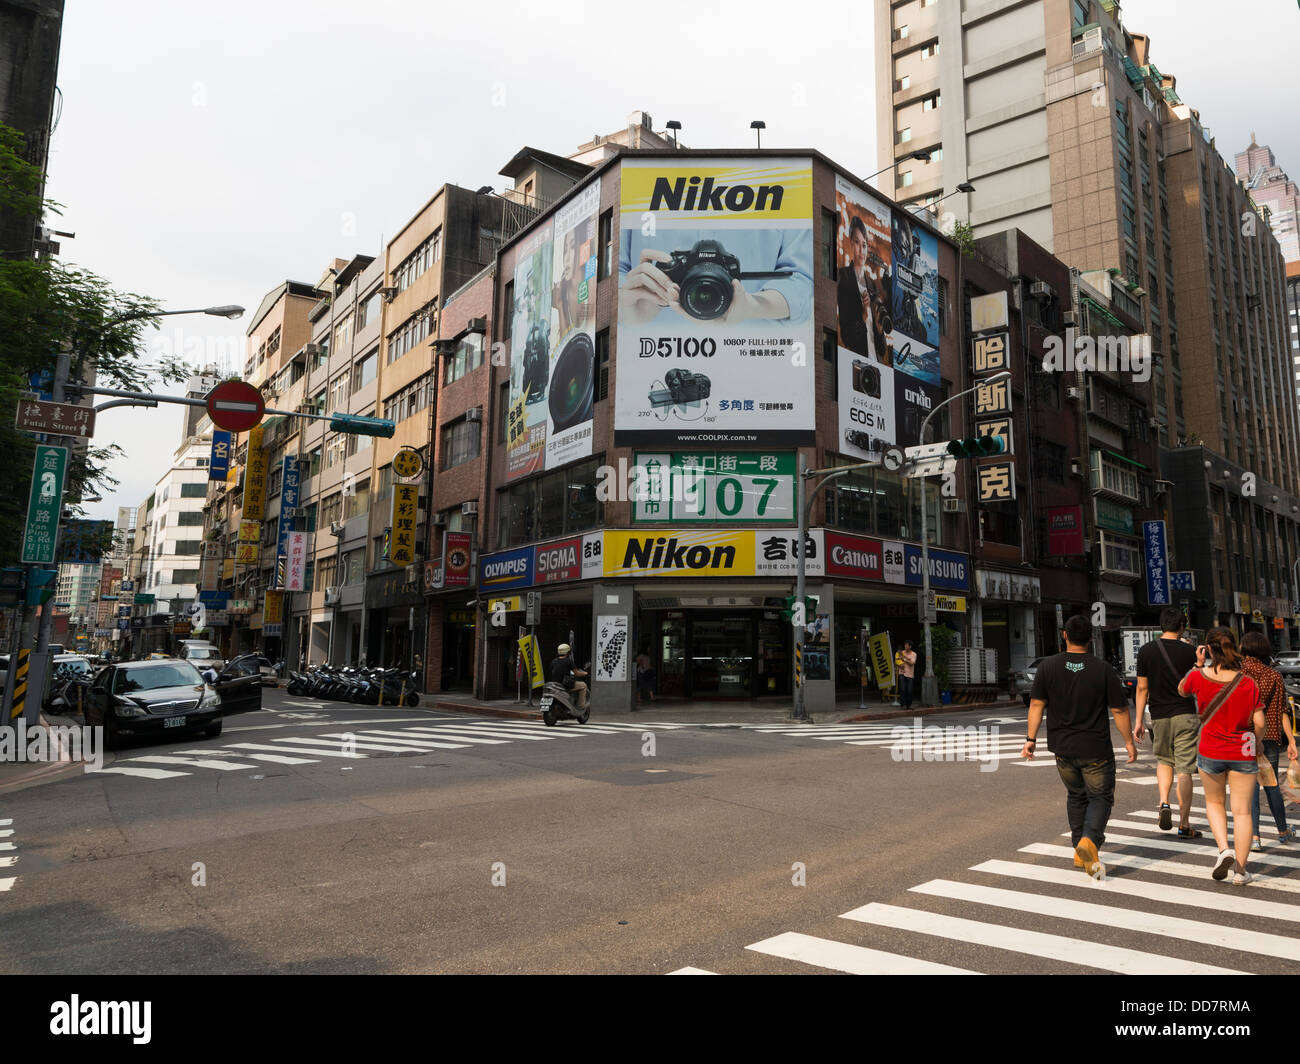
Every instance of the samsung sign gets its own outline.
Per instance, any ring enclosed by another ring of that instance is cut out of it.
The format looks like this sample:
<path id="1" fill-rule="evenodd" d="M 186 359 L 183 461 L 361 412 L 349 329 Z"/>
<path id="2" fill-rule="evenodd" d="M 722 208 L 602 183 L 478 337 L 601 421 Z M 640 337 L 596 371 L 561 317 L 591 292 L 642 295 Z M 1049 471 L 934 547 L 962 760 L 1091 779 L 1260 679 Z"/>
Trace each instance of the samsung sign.
<path id="1" fill-rule="evenodd" d="M 495 591 L 510 588 L 532 586 L 534 577 L 534 550 L 532 546 L 488 555 L 481 559 L 479 587 L 486 591 Z"/>
<path id="2" fill-rule="evenodd" d="M 933 548 L 929 548 L 930 587 L 953 590 L 969 590 L 969 559 L 967 555 Z M 922 559 L 920 547 L 908 544 L 905 548 L 905 577 L 907 585 L 922 586 Z"/>

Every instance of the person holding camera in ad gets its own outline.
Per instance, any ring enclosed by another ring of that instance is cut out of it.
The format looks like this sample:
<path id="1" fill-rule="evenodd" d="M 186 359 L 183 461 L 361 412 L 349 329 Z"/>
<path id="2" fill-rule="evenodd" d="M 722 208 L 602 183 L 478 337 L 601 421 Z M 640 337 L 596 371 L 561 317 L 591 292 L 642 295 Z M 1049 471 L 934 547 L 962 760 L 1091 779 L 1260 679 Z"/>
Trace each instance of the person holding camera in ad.
<path id="1" fill-rule="evenodd" d="M 840 266 L 837 288 L 838 314 L 841 346 L 885 365 L 891 365 L 892 361 L 885 337 L 890 330 L 885 321 L 887 297 L 883 297 L 881 280 L 870 272 L 869 234 L 862 219 L 855 216 L 850 220 L 849 263 Z"/>
<path id="2" fill-rule="evenodd" d="M 1219 882 L 1235 869 L 1234 884 L 1243 885 L 1252 878 L 1246 868 L 1253 832 L 1252 803 L 1255 797 L 1259 769 L 1257 762 L 1258 739 L 1265 729 L 1265 714 L 1258 684 L 1242 671 L 1243 661 L 1234 632 L 1224 627 L 1211 628 L 1204 644 L 1196 648 L 1197 662 L 1179 684 L 1178 694 L 1195 696 L 1201 720 L 1197 764 L 1204 790 L 1207 816 L 1219 852 L 1211 876 Z M 1228 848 L 1226 803 L 1229 793 L 1234 817 L 1234 848 Z"/>
<path id="3" fill-rule="evenodd" d="M 653 237 L 644 237 L 639 230 L 623 230 L 620 246 L 620 300 L 619 319 L 621 323 L 646 324 L 665 312 L 691 320 L 716 320 L 725 325 L 762 320 L 796 323 L 807 321 L 812 314 L 812 229 L 759 229 L 704 231 L 664 231 Z"/>

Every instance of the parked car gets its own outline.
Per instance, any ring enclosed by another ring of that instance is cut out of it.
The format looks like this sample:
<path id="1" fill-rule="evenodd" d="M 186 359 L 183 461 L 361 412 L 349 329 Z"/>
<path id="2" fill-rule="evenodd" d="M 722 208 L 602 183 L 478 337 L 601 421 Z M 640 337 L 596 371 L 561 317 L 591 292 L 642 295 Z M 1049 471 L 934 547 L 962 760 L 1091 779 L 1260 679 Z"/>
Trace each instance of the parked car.
<path id="1" fill-rule="evenodd" d="M 192 661 L 165 659 L 122 663 L 104 668 L 90 683 L 85 694 L 85 720 L 88 725 L 105 727 L 105 744 L 115 748 L 124 738 L 201 732 L 209 738 L 221 734 L 224 715 L 261 708 L 260 674 L 254 670 L 227 668 L 219 676 L 216 684 L 206 685 Z"/>
<path id="2" fill-rule="evenodd" d="M 1028 706 L 1030 702 L 1030 693 L 1032 689 L 1038 667 L 1044 659 L 1040 657 L 1035 659 L 1028 664 L 1024 670 L 1013 673 L 1013 691 L 1021 697 L 1024 704 Z"/>
<path id="3" fill-rule="evenodd" d="M 201 671 L 209 667 L 220 673 L 226 663 L 218 648 L 207 641 L 185 640 L 181 642 L 178 658 L 190 661 Z"/>
<path id="4" fill-rule="evenodd" d="M 246 658 L 256 663 L 260 676 L 262 686 L 277 686 L 279 677 L 274 664 L 267 658 L 261 655 L 249 654 L 232 659 L 230 665 L 244 662 Z"/>
<path id="5" fill-rule="evenodd" d="M 1293 679 L 1300 679 L 1300 652 L 1294 651 L 1280 651 L 1274 658 L 1273 666 L 1284 678 Z"/>

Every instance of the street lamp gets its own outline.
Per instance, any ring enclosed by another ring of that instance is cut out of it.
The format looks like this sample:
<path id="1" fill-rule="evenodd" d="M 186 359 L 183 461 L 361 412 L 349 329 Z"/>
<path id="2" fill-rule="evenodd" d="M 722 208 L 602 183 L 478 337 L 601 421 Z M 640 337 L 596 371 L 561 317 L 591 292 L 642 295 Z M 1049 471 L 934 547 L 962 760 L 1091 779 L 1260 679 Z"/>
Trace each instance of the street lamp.
<path id="1" fill-rule="evenodd" d="M 919 210 L 937 213 L 933 209 L 944 200 L 958 193 L 971 193 L 975 191 L 975 186 L 966 180 L 957 185 L 953 191 L 928 203 L 913 205 L 908 208 L 912 213 L 916 214 Z"/>
<path id="2" fill-rule="evenodd" d="M 922 703 L 934 706 L 938 700 L 937 682 L 933 669 L 931 626 L 929 615 L 930 568 L 928 562 L 928 512 L 924 477 L 918 477 L 921 487 L 921 516 L 922 588 L 921 608 L 924 620 L 924 644 L 926 665 L 922 689 Z M 1012 375 L 1009 370 L 1004 370 L 949 398 L 936 405 L 922 421 L 919 438 L 921 442 L 925 442 L 927 429 L 931 419 L 942 408 L 957 399 L 972 393 L 987 385 L 1010 379 Z"/>
<path id="3" fill-rule="evenodd" d="M 893 169 L 898 165 L 905 161 L 914 160 L 929 162 L 932 157 L 932 153 L 928 150 L 922 149 L 918 149 L 901 156 L 889 165 L 863 179 L 864 183 L 873 179 L 889 170 Z"/>
<path id="4" fill-rule="evenodd" d="M 761 131 L 766 128 L 765 122 L 758 120 L 750 122 L 750 128 L 754 129 L 756 133 L 757 143 L 757 147 L 761 150 Z"/>

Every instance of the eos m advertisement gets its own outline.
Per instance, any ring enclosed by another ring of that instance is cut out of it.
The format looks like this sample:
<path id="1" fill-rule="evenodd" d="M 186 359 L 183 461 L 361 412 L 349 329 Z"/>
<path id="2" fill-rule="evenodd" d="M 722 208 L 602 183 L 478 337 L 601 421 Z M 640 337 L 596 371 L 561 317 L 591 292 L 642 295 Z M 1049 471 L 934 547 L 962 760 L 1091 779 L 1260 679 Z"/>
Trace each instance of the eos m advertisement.
<path id="1" fill-rule="evenodd" d="M 926 415 L 941 399 L 939 367 L 937 297 L 937 238 L 917 225 L 905 211 L 892 209 L 841 176 L 835 179 L 839 222 L 837 240 L 839 447 L 839 452 L 866 459 L 891 446 L 912 446 L 920 441 L 920 427 Z"/>
<path id="2" fill-rule="evenodd" d="M 811 444 L 815 440 L 812 182 L 811 162 L 801 159 L 654 159 L 625 160 L 621 165 L 621 214 L 615 439 L 617 446 L 733 443 L 771 445 Z"/>

